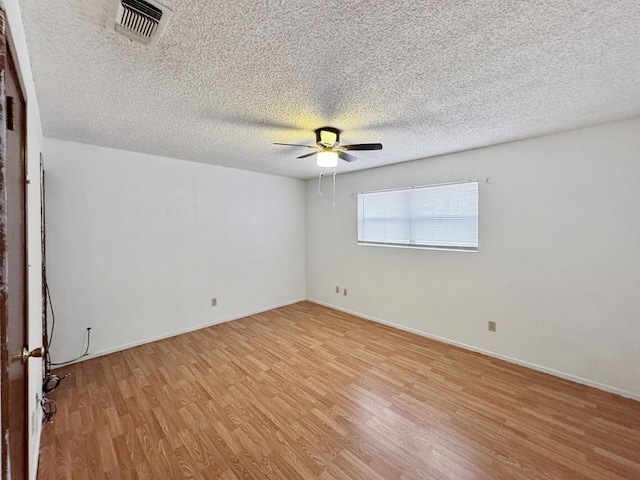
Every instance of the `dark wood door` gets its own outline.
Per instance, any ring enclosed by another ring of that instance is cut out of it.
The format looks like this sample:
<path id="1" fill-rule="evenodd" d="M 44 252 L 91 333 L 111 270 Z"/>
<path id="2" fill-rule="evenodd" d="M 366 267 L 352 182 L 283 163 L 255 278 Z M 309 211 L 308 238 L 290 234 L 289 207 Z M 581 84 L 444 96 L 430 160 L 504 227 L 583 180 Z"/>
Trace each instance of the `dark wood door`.
<path id="1" fill-rule="evenodd" d="M 4 152 L 0 148 L 0 171 L 3 175 L 0 190 L 0 309 L 2 317 L 2 354 L 0 363 L 2 398 L 2 478 L 27 479 L 28 438 L 27 405 L 27 366 L 22 359 L 22 350 L 27 344 L 27 280 L 26 227 L 26 151 L 25 104 L 14 64 L 4 34 L 6 30 L 4 12 L 0 11 L 0 78 L 4 78 L 4 86 L 0 81 L 0 104 L 2 111 L 0 126 L 0 141 L 6 145 Z"/>

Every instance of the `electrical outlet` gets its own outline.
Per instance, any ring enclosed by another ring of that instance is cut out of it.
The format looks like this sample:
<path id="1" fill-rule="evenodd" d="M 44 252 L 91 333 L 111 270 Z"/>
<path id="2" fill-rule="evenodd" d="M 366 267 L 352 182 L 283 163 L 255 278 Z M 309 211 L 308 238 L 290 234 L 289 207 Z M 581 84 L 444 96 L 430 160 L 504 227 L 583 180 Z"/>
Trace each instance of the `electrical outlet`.
<path id="1" fill-rule="evenodd" d="M 340 291 L 340 290 L 339 286 L 336 286 L 335 289 L 336 293 L 339 293 Z"/>
<path id="2" fill-rule="evenodd" d="M 347 289 L 345 289 L 347 288 L 343 289 L 343 295 L 346 296 L 347 296 Z"/>
<path id="3" fill-rule="evenodd" d="M 217 298 L 212 298 L 211 301 L 211 306 L 213 307 L 217 306 Z"/>
<path id="4" fill-rule="evenodd" d="M 492 332 L 495 332 L 496 330 L 496 322 L 494 321 L 489 321 L 488 324 L 488 330 Z"/>

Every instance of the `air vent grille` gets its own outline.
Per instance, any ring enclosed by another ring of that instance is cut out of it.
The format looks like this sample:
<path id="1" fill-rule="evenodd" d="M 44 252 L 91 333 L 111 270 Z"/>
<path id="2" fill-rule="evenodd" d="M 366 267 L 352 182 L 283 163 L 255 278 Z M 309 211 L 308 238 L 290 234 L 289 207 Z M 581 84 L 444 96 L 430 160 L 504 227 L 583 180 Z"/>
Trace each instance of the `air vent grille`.
<path id="1" fill-rule="evenodd" d="M 159 22 L 162 17 L 162 11 L 149 4 L 136 0 L 122 0 L 123 13 L 120 22 L 121 26 L 130 30 L 144 37 L 148 38 L 152 36 L 157 27 Z"/>
<path id="2" fill-rule="evenodd" d="M 108 24 L 113 26 L 117 32 L 131 39 L 147 45 L 155 43 L 172 11 L 154 1 L 136 0 L 118 0 L 115 15 L 109 19 Z"/>

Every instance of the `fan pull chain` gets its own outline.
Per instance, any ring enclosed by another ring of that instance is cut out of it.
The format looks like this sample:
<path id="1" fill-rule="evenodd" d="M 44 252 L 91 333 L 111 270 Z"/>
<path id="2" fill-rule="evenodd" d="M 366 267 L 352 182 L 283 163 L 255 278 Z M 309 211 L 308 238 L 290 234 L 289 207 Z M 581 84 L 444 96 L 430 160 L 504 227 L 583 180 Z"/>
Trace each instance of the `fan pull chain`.
<path id="1" fill-rule="evenodd" d="M 323 174 L 322 170 L 319 175 L 318 182 L 318 188 L 317 190 L 320 196 L 324 196 L 323 195 L 320 188 L 321 187 L 321 183 L 323 175 Z"/>
<path id="2" fill-rule="evenodd" d="M 333 175 L 333 208 L 335 208 L 336 189 L 336 176 L 337 172 L 334 172 Z"/>

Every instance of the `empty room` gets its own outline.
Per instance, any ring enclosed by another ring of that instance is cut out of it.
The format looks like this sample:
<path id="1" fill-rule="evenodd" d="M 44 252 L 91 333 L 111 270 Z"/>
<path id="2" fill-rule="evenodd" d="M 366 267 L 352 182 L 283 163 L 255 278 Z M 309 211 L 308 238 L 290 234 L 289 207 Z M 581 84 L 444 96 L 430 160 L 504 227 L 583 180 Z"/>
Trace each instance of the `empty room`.
<path id="1" fill-rule="evenodd" d="M 348 1 L 63 0 L 0 0 L 0 145 L 0 254 L 2 479 L 570 479 L 615 480 L 640 478 L 640 218 L 635 209 L 640 203 L 640 7 L 639 1 Z"/>

